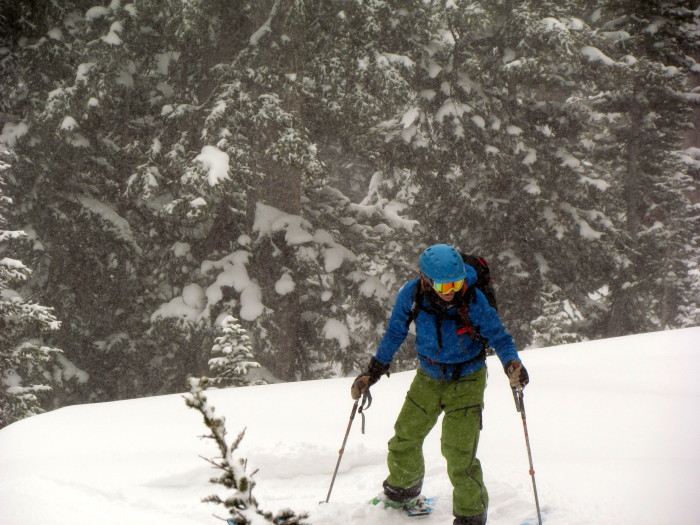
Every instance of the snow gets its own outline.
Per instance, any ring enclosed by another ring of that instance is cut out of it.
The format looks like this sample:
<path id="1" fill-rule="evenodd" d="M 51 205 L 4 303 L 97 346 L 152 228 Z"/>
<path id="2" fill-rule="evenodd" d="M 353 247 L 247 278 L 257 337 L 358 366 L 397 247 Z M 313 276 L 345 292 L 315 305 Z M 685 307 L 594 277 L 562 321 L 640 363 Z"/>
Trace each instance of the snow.
<path id="1" fill-rule="evenodd" d="M 666 19 L 660 17 L 656 17 L 644 30 L 646 32 L 650 34 L 656 34 L 659 30 L 667 21 Z"/>
<path id="2" fill-rule="evenodd" d="M 523 180 L 528 183 L 524 186 L 524 190 L 529 193 L 535 195 L 541 195 L 541 189 L 539 185 L 535 179 L 531 178 L 527 178 Z"/>
<path id="3" fill-rule="evenodd" d="M 110 10 L 105 7 L 98 6 L 90 8 L 86 13 L 85 17 L 87 21 L 93 21 L 99 18 L 101 18 L 109 14 Z"/>
<path id="4" fill-rule="evenodd" d="M 349 344 L 350 340 L 348 327 L 343 323 L 335 319 L 328 319 L 325 324 L 322 331 L 325 338 L 330 340 L 333 339 L 337 340 L 341 348 L 346 348 Z"/>
<path id="5" fill-rule="evenodd" d="M 467 104 L 458 101 L 448 96 L 435 114 L 435 121 L 442 122 L 444 118 L 449 116 L 454 117 L 462 117 L 465 112 L 471 112 L 472 108 Z M 482 117 L 474 117 L 478 119 Z"/>
<path id="6" fill-rule="evenodd" d="M 201 271 L 205 274 L 213 270 L 219 271 L 215 282 L 207 288 L 206 295 L 208 303 L 203 313 L 208 313 L 208 309 L 219 302 L 223 296 L 222 287 L 231 286 L 240 294 L 241 307 L 239 316 L 244 320 L 249 321 L 255 320 L 263 313 L 262 294 L 260 287 L 255 281 L 251 280 L 247 272 L 246 266 L 251 252 L 239 250 L 217 261 L 206 261 L 202 264 Z"/>
<path id="7" fill-rule="evenodd" d="M 241 301 L 240 318 L 246 321 L 252 321 L 258 318 L 264 311 L 264 306 L 262 303 L 262 292 L 257 283 L 251 282 L 251 284 L 242 291 L 240 299 Z"/>
<path id="8" fill-rule="evenodd" d="M 198 285 L 193 283 L 186 285 L 183 289 L 181 294 L 172 298 L 167 303 L 160 305 L 156 311 L 150 316 L 152 320 L 161 317 L 166 318 L 170 317 L 196 321 L 208 316 L 212 307 L 221 301 L 224 287 L 233 287 L 240 294 L 240 311 L 239 316 L 246 321 L 252 321 L 256 319 L 263 313 L 265 308 L 262 302 L 262 292 L 258 283 L 250 279 L 246 266 L 251 253 L 244 250 L 238 250 L 217 261 L 204 261 L 201 266 L 201 273 L 206 274 L 216 271 L 216 277 L 213 283 L 204 290 Z M 178 257 L 189 255 L 190 246 L 186 243 L 177 243 L 171 248 Z M 291 282 L 279 282 L 280 290 L 288 292 L 295 284 Z"/>
<path id="9" fill-rule="evenodd" d="M 151 316 L 151 320 L 153 321 L 159 318 L 178 318 L 193 322 L 197 321 L 201 314 L 201 309 L 188 305 L 185 301 L 183 296 L 176 296 L 167 303 L 160 306 Z"/>
<path id="10" fill-rule="evenodd" d="M 595 179 L 590 177 L 584 176 L 580 176 L 579 179 L 582 183 L 588 184 L 592 186 L 601 191 L 605 191 L 610 187 L 610 183 L 604 180 L 600 179 Z"/>
<path id="11" fill-rule="evenodd" d="M 282 295 L 286 295 L 292 292 L 295 288 L 296 284 L 289 273 L 284 273 L 278 280 L 275 284 L 275 290 L 277 294 Z"/>
<path id="12" fill-rule="evenodd" d="M 412 126 L 415 121 L 419 116 L 420 113 L 418 108 L 412 107 L 405 112 L 401 120 L 401 123 L 404 129 L 408 128 L 408 127 Z"/>
<path id="13" fill-rule="evenodd" d="M 168 75 L 170 64 L 171 62 L 179 60 L 180 52 L 174 51 L 168 51 L 161 53 L 157 53 L 154 55 L 156 66 L 156 70 L 157 74 L 164 76 Z"/>
<path id="14" fill-rule="evenodd" d="M 64 130 L 71 131 L 78 127 L 78 125 L 75 119 L 71 116 L 68 116 L 64 117 L 60 126 L 60 129 Z"/>
<path id="15" fill-rule="evenodd" d="M 369 276 L 361 275 L 359 290 L 361 294 L 367 297 L 371 297 L 373 296 L 384 299 L 389 297 L 389 291 L 386 285 L 376 276 Z"/>
<path id="16" fill-rule="evenodd" d="M 0 266 L 16 269 L 25 270 L 29 269 L 19 260 L 7 257 L 3 257 L 5 258 L 0 259 Z"/>
<path id="17" fill-rule="evenodd" d="M 430 78 L 435 78 L 441 72 L 443 68 L 433 60 L 428 60 L 426 69 Z"/>
<path id="18" fill-rule="evenodd" d="M 123 70 L 118 72 L 115 81 L 118 85 L 121 85 L 129 89 L 134 87 L 134 82 L 133 75 L 129 71 Z"/>
<path id="19" fill-rule="evenodd" d="M 476 115 L 471 118 L 471 119 L 477 127 L 481 129 L 485 129 L 485 127 L 486 123 L 484 118 L 480 116 Z"/>
<path id="20" fill-rule="evenodd" d="M 263 235 L 270 235 L 274 232 L 281 231 L 285 231 L 285 239 L 288 244 L 303 244 L 313 241 L 313 235 L 307 230 L 311 229 L 311 224 L 300 216 L 288 214 L 274 207 L 258 202 L 256 208 L 253 231 Z"/>
<path id="21" fill-rule="evenodd" d="M 560 209 L 569 214 L 573 220 L 579 227 L 579 233 L 582 238 L 588 240 L 594 240 L 598 239 L 603 235 L 601 232 L 594 230 L 586 220 L 581 217 L 581 213 L 590 215 L 586 212 L 578 209 L 572 206 L 568 203 L 560 203 Z M 590 217 L 593 218 L 598 218 L 595 214 Z"/>
<path id="22" fill-rule="evenodd" d="M 700 384 L 693 373 L 700 365 L 700 327 L 523 351 L 522 356 L 533 382 L 524 390 L 527 419 L 540 502 L 548 525 L 689 525 L 698 523 L 700 474 Z M 221 523 L 211 515 L 224 516 L 224 508 L 200 502 L 203 497 L 226 490 L 207 482 L 215 473 L 203 458 L 217 455 L 212 442 L 198 437 L 207 432 L 198 413 L 186 407 L 180 394 L 143 399 L 67 407 L 17 422 L 0 431 L 0 525 L 201 525 Z M 246 427 L 246 434 L 237 453 L 248 460 L 247 472 L 257 471 L 254 493 L 263 510 L 276 511 L 284 507 L 308 511 L 313 525 L 405 525 L 403 516 L 364 503 L 379 492 L 385 474 L 386 444 L 413 373 L 404 372 L 385 377 L 373 387 L 374 404 L 366 413 L 366 434 L 360 434 L 360 417 L 355 418 L 329 503 L 323 505 L 350 415 L 349 378 L 206 391 L 217 414 L 226 416 L 229 441 Z M 488 525 L 514 525 L 534 516 L 534 501 L 521 419 L 515 408 L 506 379 L 496 358 L 489 358 L 490 374 L 480 453 L 491 500 Z M 450 486 L 439 449 L 439 423 L 426 441 L 425 493 L 438 498 L 435 514 L 420 520 L 423 525 L 451 524 Z"/>
<path id="23" fill-rule="evenodd" d="M 8 122 L 3 125 L 2 132 L 0 135 L 0 143 L 6 143 L 9 147 L 13 147 L 16 143 L 16 141 L 28 132 L 28 127 L 26 123 L 22 122 L 18 124 Z"/>
<path id="24" fill-rule="evenodd" d="M 123 28 L 121 22 L 115 22 L 111 24 L 109 33 L 99 38 L 107 44 L 114 45 L 121 45 L 123 40 L 116 34 L 122 32 Z"/>
<path id="25" fill-rule="evenodd" d="M 201 197 L 198 197 L 190 201 L 190 207 L 195 208 L 206 207 L 207 203 L 205 199 Z"/>
<path id="26" fill-rule="evenodd" d="M 543 25 L 546 32 L 559 31 L 564 32 L 568 32 L 568 28 L 561 22 L 557 18 L 548 17 L 541 20 L 541 24 Z"/>
<path id="27" fill-rule="evenodd" d="M 129 223 L 126 219 L 119 215 L 113 207 L 94 198 L 83 195 L 76 195 L 75 198 L 85 209 L 98 216 L 112 227 L 112 230 L 119 239 L 129 244 L 138 252 L 142 251 L 136 242 Z"/>
<path id="28" fill-rule="evenodd" d="M 55 40 L 59 41 L 63 41 L 63 35 L 59 28 L 54 28 L 47 31 L 47 36 L 52 39 Z"/>
<path id="29" fill-rule="evenodd" d="M 524 159 L 522 161 L 523 164 L 528 165 L 528 166 L 533 164 L 536 162 L 537 158 L 536 150 L 532 148 L 530 148 Z"/>
<path id="30" fill-rule="evenodd" d="M 229 179 L 229 158 L 228 154 L 213 146 L 207 145 L 202 148 L 201 153 L 193 160 L 200 164 L 207 173 L 208 184 L 213 187 L 223 180 Z"/>
<path id="31" fill-rule="evenodd" d="M 579 168 L 582 162 L 570 153 L 563 148 L 559 148 L 556 152 L 555 155 L 561 159 L 560 167 L 566 167 L 574 169 Z"/>
<path id="32" fill-rule="evenodd" d="M 272 31 L 271 27 L 272 21 L 277 12 L 279 5 L 279 0 L 275 0 L 275 1 L 270 11 L 269 17 L 259 29 L 251 36 L 249 41 L 251 45 L 256 46 L 259 40 Z"/>
<path id="33" fill-rule="evenodd" d="M 323 250 L 324 260 L 324 268 L 326 272 L 332 272 L 341 267 L 342 263 L 346 260 L 354 261 L 357 257 L 351 251 L 336 242 L 334 245 Z"/>
<path id="34" fill-rule="evenodd" d="M 76 380 L 81 384 L 85 384 L 89 379 L 89 374 L 86 372 L 78 368 L 61 353 L 56 353 L 55 358 L 60 366 L 54 367 L 54 380 L 60 383 L 71 380 Z M 0 488 L 0 502 L 3 501 L 2 490 Z M 3 520 L 3 516 L 0 512 L 0 520 Z"/>
<path id="35" fill-rule="evenodd" d="M 197 283 L 192 283 L 187 285 L 183 288 L 182 297 L 184 304 L 192 308 L 200 309 L 200 310 L 204 307 L 205 301 L 205 293 L 203 289 Z"/>
<path id="36" fill-rule="evenodd" d="M 97 64 L 93 62 L 89 62 L 87 63 L 83 63 L 78 66 L 76 75 L 75 84 L 78 84 L 82 82 L 87 82 L 88 78 L 88 74 L 91 69 Z"/>
<path id="37" fill-rule="evenodd" d="M 591 46 L 584 46 L 581 50 L 582 55 L 584 55 L 589 61 L 594 62 L 600 62 L 606 65 L 614 65 L 616 62 L 611 58 L 604 54 L 602 51 L 595 47 Z"/>
<path id="38" fill-rule="evenodd" d="M 374 56 L 379 63 L 381 58 L 393 64 L 397 64 L 409 69 L 415 66 L 415 62 L 407 56 L 395 54 L 385 52 Z"/>
<path id="39" fill-rule="evenodd" d="M 91 197 L 83 195 L 76 195 L 75 198 L 85 209 L 98 216 L 112 227 L 112 230 L 118 238 L 132 246 L 136 251 L 141 252 L 140 248 L 137 244 L 130 226 L 129 222 L 118 214 L 114 208 L 109 205 Z"/>
<path id="40" fill-rule="evenodd" d="M 630 39 L 631 35 L 626 31 L 618 30 L 620 31 L 599 32 L 600 36 L 617 42 L 621 42 Z"/>

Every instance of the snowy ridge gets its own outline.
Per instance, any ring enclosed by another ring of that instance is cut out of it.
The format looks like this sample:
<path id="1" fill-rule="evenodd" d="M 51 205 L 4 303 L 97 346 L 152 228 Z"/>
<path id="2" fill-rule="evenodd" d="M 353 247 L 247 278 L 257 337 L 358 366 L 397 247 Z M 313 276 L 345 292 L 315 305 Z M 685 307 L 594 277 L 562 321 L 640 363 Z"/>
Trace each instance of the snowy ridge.
<path id="1" fill-rule="evenodd" d="M 696 372 L 700 366 L 700 327 L 525 351 L 521 354 L 532 378 L 525 400 L 540 499 L 549 525 L 688 525 L 700 523 L 700 411 L 700 387 Z M 224 509 L 199 500 L 221 490 L 208 482 L 214 471 L 198 456 L 215 456 L 213 444 L 197 437 L 207 433 L 197 412 L 186 407 L 180 395 L 68 407 L 15 423 L 0 431 L 0 525 L 200 525 L 221 523 L 211 515 L 222 515 Z M 271 512 L 286 507 L 309 512 L 313 525 L 396 525 L 407 522 L 405 516 L 365 504 L 378 493 L 385 474 L 385 447 L 413 372 L 384 377 L 373 389 L 374 402 L 367 415 L 366 435 L 361 435 L 359 417 L 355 420 L 329 504 L 318 504 L 326 495 L 352 405 L 349 378 L 259 386 L 206 392 L 218 414 L 225 414 L 230 439 L 247 427 L 240 451 L 251 471 L 257 469 L 255 494 L 262 509 Z M 491 359 L 480 454 L 491 499 L 489 525 L 512 525 L 534 516 L 534 503 L 520 418 L 498 361 Z M 439 425 L 427 440 L 425 494 L 438 498 L 436 512 L 420 521 L 421 525 L 451 524 L 451 490 L 439 448 Z"/>

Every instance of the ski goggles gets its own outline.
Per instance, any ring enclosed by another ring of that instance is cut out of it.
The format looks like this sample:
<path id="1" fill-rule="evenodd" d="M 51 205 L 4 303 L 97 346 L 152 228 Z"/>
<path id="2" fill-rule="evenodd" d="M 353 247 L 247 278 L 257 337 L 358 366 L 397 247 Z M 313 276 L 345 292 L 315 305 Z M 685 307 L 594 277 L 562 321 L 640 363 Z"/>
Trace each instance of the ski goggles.
<path id="1" fill-rule="evenodd" d="M 465 283 L 464 279 L 458 281 L 445 283 L 441 283 L 431 282 L 434 290 L 442 294 L 448 294 L 452 292 L 457 292 L 461 290 Z"/>

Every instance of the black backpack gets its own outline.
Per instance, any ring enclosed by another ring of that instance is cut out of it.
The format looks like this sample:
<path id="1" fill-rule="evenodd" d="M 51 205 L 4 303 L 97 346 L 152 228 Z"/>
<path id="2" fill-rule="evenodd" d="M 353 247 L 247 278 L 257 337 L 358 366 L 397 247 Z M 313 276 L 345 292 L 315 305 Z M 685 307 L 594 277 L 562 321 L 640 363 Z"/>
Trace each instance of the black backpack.
<path id="1" fill-rule="evenodd" d="M 474 286 L 478 289 L 482 291 L 488 301 L 490 306 L 497 310 L 497 305 L 494 288 L 493 287 L 493 280 L 490 275 L 490 271 L 488 263 L 484 258 L 468 254 L 460 253 L 461 256 L 464 262 L 474 268 L 477 274 L 477 278 Z"/>
<path id="2" fill-rule="evenodd" d="M 424 311 L 435 316 L 437 320 L 438 347 L 442 347 L 441 334 L 441 324 L 444 319 L 453 319 L 457 321 L 459 334 L 465 333 L 482 344 L 482 354 L 485 359 L 487 342 L 481 335 L 478 328 L 472 325 L 469 316 L 469 305 L 476 300 L 476 289 L 480 289 L 492 307 L 497 310 L 496 299 L 488 263 L 484 258 L 468 254 L 460 253 L 464 262 L 476 270 L 477 278 L 474 285 L 463 289 L 455 296 L 455 300 L 450 304 L 435 300 L 435 294 L 426 294 L 422 278 L 418 284 L 414 295 L 412 309 L 406 324 L 408 326 L 415 320 L 420 310 Z M 457 314 L 447 313 L 447 309 L 457 305 Z M 428 306 L 424 305 L 424 299 L 427 299 Z"/>

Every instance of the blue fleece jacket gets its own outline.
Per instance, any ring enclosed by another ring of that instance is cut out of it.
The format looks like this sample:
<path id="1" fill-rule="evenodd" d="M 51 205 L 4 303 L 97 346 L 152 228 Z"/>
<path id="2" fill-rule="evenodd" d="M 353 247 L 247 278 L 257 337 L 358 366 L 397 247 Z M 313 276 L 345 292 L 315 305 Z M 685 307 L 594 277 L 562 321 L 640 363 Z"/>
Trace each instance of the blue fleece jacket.
<path id="1" fill-rule="evenodd" d="M 442 346 L 438 348 L 437 326 L 437 316 L 420 308 L 415 320 L 416 334 L 416 344 L 420 365 L 429 375 L 437 379 L 450 379 L 445 372 L 450 368 L 443 365 L 463 363 L 459 376 L 471 374 L 484 366 L 484 362 L 476 358 L 481 350 L 481 343 L 473 339 L 467 334 L 457 334 L 457 321 L 449 318 L 441 320 L 441 340 Z M 469 316 L 472 323 L 495 351 L 503 365 L 514 359 L 519 360 L 517 351 L 511 335 L 505 329 L 495 309 L 491 307 L 483 293 L 475 289 L 476 301 L 469 304 Z M 390 363 L 406 337 L 409 327 L 407 323 L 411 313 L 416 289 L 420 280 L 415 279 L 405 284 L 398 293 L 385 334 L 380 343 L 374 358 L 385 364 Z M 476 280 L 476 272 L 471 266 L 465 265 L 468 286 L 473 286 Z M 456 307 L 452 307 L 447 313 L 456 314 Z M 428 306 L 427 299 L 423 298 L 424 304 Z"/>

